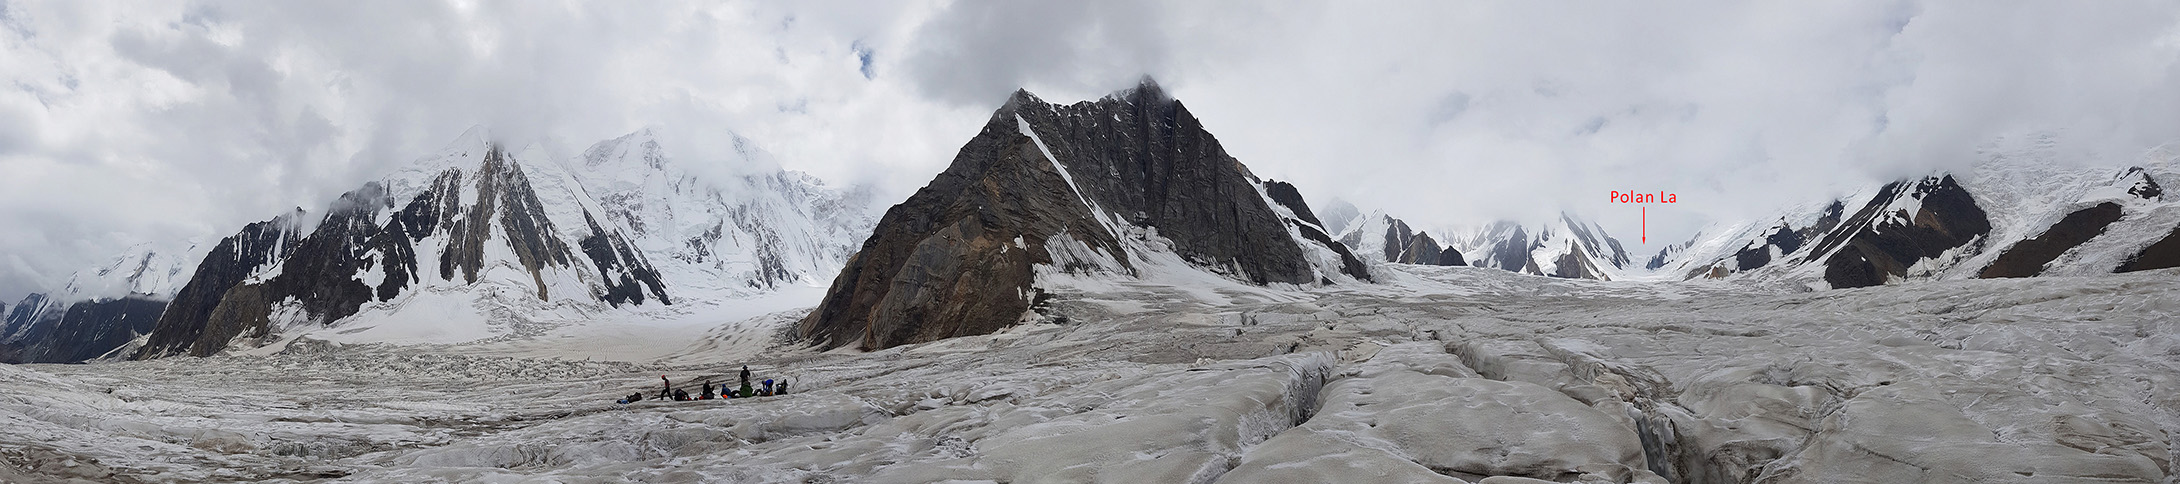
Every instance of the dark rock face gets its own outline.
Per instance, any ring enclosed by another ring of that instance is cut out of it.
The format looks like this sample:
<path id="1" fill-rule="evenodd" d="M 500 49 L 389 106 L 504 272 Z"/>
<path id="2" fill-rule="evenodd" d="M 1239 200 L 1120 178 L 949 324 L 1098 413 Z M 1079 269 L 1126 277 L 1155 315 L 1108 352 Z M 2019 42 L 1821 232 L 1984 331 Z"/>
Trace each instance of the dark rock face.
<path id="1" fill-rule="evenodd" d="M 2132 167 L 2120 175 L 2121 179 L 2134 178 L 2133 182 L 2129 185 L 2127 193 L 2143 199 L 2152 200 L 2162 200 L 2162 189 L 2141 167 Z"/>
<path id="2" fill-rule="evenodd" d="M 656 271 L 640 257 L 630 244 L 617 233 L 605 230 L 596 222 L 595 218 L 586 213 L 585 219 L 593 233 L 579 242 L 582 252 L 593 261 L 606 285 L 606 291 L 601 297 L 610 304 L 616 306 L 626 303 L 641 304 L 645 299 L 644 288 L 649 287 L 652 295 L 664 304 L 671 304 Z"/>
<path id="3" fill-rule="evenodd" d="M 1438 265 L 1447 266 L 1466 266 L 1468 263 L 1459 251 L 1452 247 L 1448 247 L 1443 249 L 1438 258 Z"/>
<path id="4" fill-rule="evenodd" d="M 166 301 L 135 295 L 120 298 L 85 300 L 63 305 L 51 303 L 43 294 L 31 294 L 8 315 L 4 340 L 0 340 L 0 363 L 75 363 L 101 357 L 129 343 L 139 335 L 149 332 L 167 305 Z"/>
<path id="5" fill-rule="evenodd" d="M 0 324 L 0 345 L 5 345 L 26 339 L 27 332 L 34 326 L 36 322 L 48 313 L 46 307 L 49 303 L 45 294 L 37 293 L 29 293 L 9 311 L 5 313 L 4 324 Z"/>
<path id="6" fill-rule="evenodd" d="M 1390 262 L 1402 262 L 1402 257 L 1406 250 L 1407 246 L 1414 235 L 1409 226 L 1400 220 L 1387 217 L 1388 227 L 1384 237 L 1384 249 L 1386 260 Z"/>
<path id="7" fill-rule="evenodd" d="M 1511 235 L 1488 249 L 1493 260 L 1499 261 L 1499 269 L 1514 272 L 1518 272 L 1541 275 L 1541 272 L 1530 259 L 1529 254 L 1535 248 L 1529 239 L 1528 235 L 1524 229 L 1517 227 Z"/>
<path id="8" fill-rule="evenodd" d="M 34 336 L 34 342 L 19 354 L 20 363 L 72 363 L 98 358 L 127 344 L 137 336 L 149 332 L 167 305 L 166 301 L 133 296 L 114 299 L 82 301 L 71 305 L 61 320 L 47 332 Z"/>
<path id="9" fill-rule="evenodd" d="M 1139 226 L 1157 227 L 1181 255 L 1210 267 L 1234 266 L 1245 273 L 1232 275 L 1254 283 L 1308 283 L 1317 281 L 1298 246 L 1286 232 L 1285 226 L 1256 191 L 1258 181 L 1239 161 L 1226 154 L 1218 142 L 1180 102 L 1170 98 L 1154 82 L 1096 101 L 1063 106 L 1047 104 L 1021 91 L 1008 104 L 1038 132 L 1046 146 L 1072 174 L 1087 199 Z"/>
<path id="10" fill-rule="evenodd" d="M 1615 239 L 1605 235 L 1600 227 L 1596 232 L 1591 230 L 1592 226 L 1575 219 L 1569 214 L 1563 212 L 1560 216 L 1578 245 L 1573 252 L 1582 252 L 1585 245 L 1597 258 L 1615 267 L 1625 267 L 1630 263 L 1630 259 L 1622 245 Z M 1589 271 L 1602 276 L 1602 271 L 1596 271 L 1595 263 L 1586 263 Z M 1588 255 L 1583 255 L 1584 260 L 1594 260 Z"/>
<path id="11" fill-rule="evenodd" d="M 298 210 L 269 221 L 250 224 L 237 234 L 224 239 L 209 253 L 155 324 L 149 340 L 133 357 L 137 359 L 174 355 L 189 350 L 204 334 L 205 324 L 228 291 L 261 267 L 278 261 L 301 238 L 295 229 L 297 220 L 303 213 Z"/>
<path id="12" fill-rule="evenodd" d="M 1276 180 L 1265 180 L 1262 184 L 1268 197 L 1276 203 L 1294 212 L 1300 221 L 1312 226 L 1322 228 L 1323 224 L 1309 207 L 1297 189 L 1292 184 Z"/>
<path id="13" fill-rule="evenodd" d="M 1263 185 L 1268 196 L 1276 203 L 1296 214 L 1297 219 L 1288 221 L 1289 225 L 1295 228 L 1305 238 L 1332 250 L 1340 256 L 1342 263 L 1341 272 L 1365 281 L 1370 280 L 1366 264 L 1354 255 L 1346 245 L 1335 242 L 1294 186 L 1288 183 L 1275 180 L 1266 180 Z"/>
<path id="14" fill-rule="evenodd" d="M 1153 228 L 1186 260 L 1254 284 L 1321 282 L 1288 225 L 1315 226 L 1297 193 L 1279 193 L 1298 218 L 1284 219 L 1258 194 L 1257 179 L 1223 149 L 1184 106 L 1147 81 L 1143 86 L 1099 100 L 1063 106 L 1046 103 L 1019 90 L 959 152 L 950 167 L 904 202 L 888 210 L 860 251 L 849 260 L 821 303 L 797 328 L 798 335 L 828 348 L 854 344 L 865 351 L 994 331 L 1019 321 L 1036 295 L 1033 265 L 1052 264 L 1065 271 L 1136 272 L 1120 240 L 1144 237 L 1125 226 Z M 1358 262 L 1341 269 L 1358 278 L 1368 277 Z"/>
<path id="15" fill-rule="evenodd" d="M 1908 268 L 1920 260 L 1939 256 L 1948 250 L 1963 246 L 1989 233 L 1990 226 L 1986 215 L 1970 194 L 1949 175 L 1912 182 L 1892 182 L 1882 188 L 1877 196 L 1838 229 L 1828 234 L 1810 251 L 1812 255 L 1833 254 L 1825 260 L 1825 280 L 1835 288 L 1865 287 L 1884 284 L 1890 277 L 1906 276 Z M 1905 197 L 1920 199 L 1920 207 L 1915 213 L 1889 208 Z"/>
<path id="16" fill-rule="evenodd" d="M 417 244 L 427 238 L 441 237 L 445 247 L 436 257 L 440 280 L 476 283 L 491 238 L 502 237 L 519 265 L 531 273 L 539 299 L 551 299 L 541 272 L 548 267 L 571 267 L 577 261 L 573 248 L 561 239 L 521 167 L 496 147 L 488 147 L 474 177 L 465 177 L 462 170 L 449 167 L 434 177 L 428 187 L 405 201 L 396 201 L 378 181 L 341 195 L 312 233 L 301 235 L 293 228 L 300 211 L 272 221 L 254 224 L 221 242 L 206 258 L 133 358 L 143 359 L 183 354 L 202 357 L 222 351 L 235 337 L 256 338 L 268 335 L 275 304 L 295 300 L 308 323 L 325 324 L 356 314 L 366 302 L 391 300 L 427 276 L 419 270 L 427 254 L 418 254 Z M 591 234 L 578 243 L 604 277 L 604 294 L 589 294 L 614 305 L 644 302 L 645 294 L 670 304 L 655 270 L 618 235 L 591 222 Z M 382 269 L 385 277 L 374 287 L 356 279 L 360 271 Z M 246 280 L 273 263 L 281 265 L 277 274 L 252 283 Z M 474 189 L 474 206 L 461 206 L 461 190 Z M 377 221 L 382 211 L 391 211 L 383 227 Z"/>
<path id="17" fill-rule="evenodd" d="M 1033 281 L 1032 265 L 1054 263 L 1046 247 L 1052 237 L 1067 237 L 1093 251 L 1120 255 L 1121 249 L 1113 234 L 1100 225 L 1031 139 L 1017 132 L 1009 109 L 1002 109 L 979 135 L 960 151 L 952 166 L 907 200 L 889 209 L 861 250 L 851 257 L 819 306 L 798 327 L 799 335 L 830 347 L 856 344 L 866 350 L 994 331 L 1012 323 L 1028 308 L 1032 298 L 1022 293 Z"/>
<path id="18" fill-rule="evenodd" d="M 1459 252 L 1450 247 L 1443 247 L 1426 233 L 1413 231 L 1410 226 L 1401 220 L 1388 216 L 1384 218 L 1387 228 L 1383 235 L 1385 259 L 1388 262 L 1423 265 L 1467 265 L 1467 261 Z"/>
<path id="19" fill-rule="evenodd" d="M 531 273 L 536 283 L 540 299 L 550 299 L 546 287 L 539 273 L 544 266 L 569 266 L 571 252 L 566 244 L 554 236 L 554 228 L 521 168 L 507 161 L 501 150 L 495 148 L 488 152 L 476 178 L 477 203 L 468 213 L 452 220 L 451 236 L 441 260 L 441 276 L 449 281 L 458 269 L 466 282 L 474 283 L 483 263 L 485 243 L 494 235 L 490 231 L 492 218 L 496 216 L 520 264 Z"/>
<path id="20" fill-rule="evenodd" d="M 1411 238 L 1406 246 L 1402 249 L 1401 258 L 1398 262 L 1423 265 L 1441 265 L 1439 259 L 1443 249 L 1426 233 L 1418 233 L 1415 237 Z"/>
<path id="21" fill-rule="evenodd" d="M 354 314 L 362 304 L 373 299 L 378 291 L 353 277 L 364 265 L 383 263 L 413 269 L 415 260 L 382 260 L 367 258 L 374 241 L 384 243 L 391 238 L 378 236 L 385 230 L 374 223 L 377 213 L 391 204 L 384 189 L 374 181 L 357 190 L 342 195 L 313 232 L 286 245 L 286 252 L 276 256 L 281 266 L 279 274 L 256 284 L 240 282 L 249 272 L 236 276 L 212 273 L 214 280 L 233 278 L 239 281 L 226 287 L 202 318 L 194 320 L 170 319 L 179 324 L 168 329 L 170 318 L 162 318 L 161 328 L 137 355 L 141 358 L 186 354 L 193 356 L 208 356 L 224 349 L 234 337 L 262 337 L 268 334 L 272 303 L 294 297 L 314 322 L 321 324 Z M 212 265 L 211 255 L 198 271 L 204 276 L 204 267 Z M 195 278 L 182 292 L 186 295 L 197 282 Z M 178 339 L 193 332 L 195 336 L 184 341 Z M 389 252 L 413 255 L 413 250 Z"/>
<path id="22" fill-rule="evenodd" d="M 2113 272 L 2120 273 L 2176 267 L 2180 267 L 2180 227 L 2176 227 L 2168 235 L 2134 255 Z"/>
<path id="23" fill-rule="evenodd" d="M 1663 248 L 1646 262 L 1643 267 L 1650 270 L 1660 269 L 1672 263 L 1678 256 L 1694 246 L 1698 241 L 1694 238 L 1683 243 L 1670 244 Z"/>
<path id="24" fill-rule="evenodd" d="M 2072 212 L 2041 234 L 2033 238 L 2021 241 L 2006 249 L 1989 265 L 1979 272 L 1978 278 L 2032 277 L 2042 273 L 2046 265 L 2067 251 L 2103 233 L 2108 226 L 2122 217 L 2122 207 L 2116 203 L 2106 202 L 2092 207 Z"/>
<path id="25" fill-rule="evenodd" d="M 32 345 L 42 340 L 53 328 L 58 326 L 66 309 L 39 292 L 27 295 L 5 315 L 4 324 L 0 324 L 0 363 L 25 363 L 32 362 L 26 355 Z"/>
<path id="26" fill-rule="evenodd" d="M 1414 231 L 1405 221 L 1386 215 L 1378 215 L 1385 226 L 1383 233 L 1372 233 L 1359 229 L 1344 234 L 1339 240 L 1349 246 L 1368 246 L 1367 242 L 1379 241 L 1382 245 L 1373 251 L 1372 257 L 1382 255 L 1385 262 L 1427 265 L 1466 265 L 1467 261 L 1449 247 L 1442 247 L 1425 233 Z M 1445 257 L 1449 250 L 1455 257 Z"/>
<path id="27" fill-rule="evenodd" d="M 1765 237 L 1765 244 L 1761 245 L 1753 243 L 1736 252 L 1734 256 L 1738 266 L 1744 270 L 1762 267 L 1772 260 L 1771 250 L 1774 246 L 1783 251 L 1791 251 L 1790 246 L 1798 248 L 1801 240 L 1794 237 L 1795 233 L 1790 231 L 1785 227 L 1778 227 L 1775 232 Z"/>
<path id="28" fill-rule="evenodd" d="M 1605 273 L 1594 265 L 1583 247 L 1576 245 L 1568 252 L 1562 255 L 1556 263 L 1554 272 L 1548 275 L 1561 278 L 1571 278 L 1609 280 Z"/>
<path id="29" fill-rule="evenodd" d="M 1762 267 L 1772 262 L 1772 254 L 1775 250 L 1780 255 L 1794 254 L 1806 242 L 1839 226 L 1844 209 L 1843 203 L 1834 200 L 1825 210 L 1816 222 L 1808 226 L 1796 228 L 1787 223 L 1782 222 L 1775 226 L 1770 234 L 1765 237 L 1763 244 L 1751 243 L 1734 254 L 1737 270 L 1744 271 Z"/>

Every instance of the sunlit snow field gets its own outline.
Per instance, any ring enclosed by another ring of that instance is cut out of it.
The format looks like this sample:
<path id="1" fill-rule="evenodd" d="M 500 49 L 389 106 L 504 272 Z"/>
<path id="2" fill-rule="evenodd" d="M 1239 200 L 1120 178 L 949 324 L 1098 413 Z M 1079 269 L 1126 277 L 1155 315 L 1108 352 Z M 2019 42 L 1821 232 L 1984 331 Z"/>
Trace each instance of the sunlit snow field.
<path id="1" fill-rule="evenodd" d="M 1493 475 L 1565 482 L 1939 482 L 2171 482 L 2172 434 L 2180 427 L 2180 273 L 2167 271 L 2095 277 L 1952 281 L 1821 292 L 1727 283 L 1600 282 L 1523 276 L 1489 269 L 1384 265 L 1380 282 L 1288 291 L 1229 284 L 1067 280 L 1044 318 L 1003 332 L 867 353 L 814 351 L 780 339 L 822 291 L 803 287 L 758 300 L 692 308 L 671 322 L 622 325 L 602 320 L 476 344 L 407 346 L 348 342 L 333 333 L 279 343 L 248 355 L 97 364 L 0 366 L 0 458 L 19 468 L 94 482 L 308 481 L 453 482 L 1477 482 Z M 661 374 L 695 392 L 702 381 L 728 382 L 743 363 L 761 378 L 791 379 L 793 394 L 759 399 L 615 404 L 629 393 L 657 394 Z M 0 465 L 0 483 L 31 479 Z"/>

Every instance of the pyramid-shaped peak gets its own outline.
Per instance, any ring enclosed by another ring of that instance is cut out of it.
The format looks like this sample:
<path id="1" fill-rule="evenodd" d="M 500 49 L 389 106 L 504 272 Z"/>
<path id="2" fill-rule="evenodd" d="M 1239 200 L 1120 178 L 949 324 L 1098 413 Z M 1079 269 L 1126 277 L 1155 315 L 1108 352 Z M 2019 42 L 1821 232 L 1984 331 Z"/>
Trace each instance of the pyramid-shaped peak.
<path id="1" fill-rule="evenodd" d="M 1151 76 L 1145 75 L 1139 79 L 1137 85 L 1110 93 L 1095 102 L 1119 102 L 1123 103 L 1164 105 L 1176 102 Z M 1018 88 L 995 115 L 1005 115 L 1014 113 L 1024 106 L 1038 106 L 1057 107 L 1024 88 Z"/>
<path id="2" fill-rule="evenodd" d="M 1001 108 L 1000 113 L 1010 113 L 1022 106 L 1035 105 L 1044 105 L 1048 103 L 1029 91 L 1025 88 L 1019 88 L 1012 93 L 1007 101 Z"/>

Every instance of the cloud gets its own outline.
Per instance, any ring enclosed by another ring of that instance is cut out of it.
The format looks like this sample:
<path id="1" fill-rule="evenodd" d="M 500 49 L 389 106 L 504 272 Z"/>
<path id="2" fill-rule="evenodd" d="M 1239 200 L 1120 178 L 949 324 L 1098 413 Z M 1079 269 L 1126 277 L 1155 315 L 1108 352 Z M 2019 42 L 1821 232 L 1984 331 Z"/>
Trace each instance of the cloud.
<path id="1" fill-rule="evenodd" d="M 969 104 L 1017 84 L 1068 91 L 1049 100 L 1090 97 L 1152 72 L 1220 137 L 1229 151 L 1262 175 L 1294 180 L 1311 199 L 1342 198 L 1437 228 L 1506 218 L 1543 221 L 1562 209 L 1584 214 L 1622 235 L 1639 231 L 1635 207 L 1605 204 L 1608 191 L 1675 191 L 1684 202 L 1649 210 L 1651 242 L 1643 251 L 1683 239 L 1707 222 L 1768 216 L 1786 205 L 1816 201 L 1898 177 L 1966 167 L 1995 139 L 2029 133 L 2059 132 L 2079 163 L 2127 163 L 2148 148 L 2180 137 L 2179 73 L 2180 4 L 2132 1 L 2088 10 L 2062 5 L 1891 1 L 1802 4 L 1709 2 L 1627 3 L 1206 4 L 1144 6 L 1125 2 L 1086 6 L 1012 2 L 956 4 L 919 29 L 911 69 L 921 93 Z"/>
<path id="2" fill-rule="evenodd" d="M 1160 4 L 1135 0 L 1103 2 L 957 2 L 947 6 L 918 28 L 908 53 L 908 69 L 920 91 L 938 99 L 965 104 L 990 104 L 992 99 L 1002 99 L 1016 89 L 1033 85 L 1053 95 L 1054 88 L 1075 91 L 1097 91 L 1128 82 L 1145 74 L 1164 74 L 1168 54 L 1175 43 L 1159 20 Z"/>
<path id="3" fill-rule="evenodd" d="M 295 206 L 317 211 L 344 191 L 444 145 L 473 125 L 488 125 L 499 140 L 571 157 L 594 142 L 653 126 L 674 156 L 724 173 L 772 166 L 740 156 L 738 146 L 760 146 L 776 164 L 840 182 L 873 184 L 884 198 L 902 198 L 944 167 L 1010 91 L 1023 86 L 1054 102 L 1094 98 L 1153 74 L 1258 175 L 1294 181 L 1313 202 L 1341 198 L 1434 228 L 1506 218 L 1539 220 L 1562 208 L 1585 214 L 1621 235 L 1637 231 L 1632 209 L 1603 203 L 1607 190 L 1676 191 L 1684 202 L 1649 213 L 1653 246 L 1688 235 L 1705 222 L 1748 218 L 1895 177 L 1963 166 L 1997 136 L 2056 132 L 2082 163 L 2119 163 L 2180 133 L 2180 7 L 2149 1 L 2076 5 L 1922 1 L 1581 3 L 1036 1 L 562 3 L 467 0 L 362 3 L 192 2 L 122 5 L 91 2 L 5 2 L 0 8 L 0 152 L 0 300 L 44 288 L 135 243 L 219 238 Z"/>
<path id="4" fill-rule="evenodd" d="M 745 144 L 802 162 L 790 167 L 842 182 L 874 182 L 945 159 L 954 142 L 933 142 L 974 132 L 971 110 L 935 105 L 877 77 L 884 54 L 908 28 L 890 22 L 932 8 L 915 2 L 881 5 L 668 2 L 635 7 L 607 4 L 551 4 L 509 1 L 369 3 L 197 2 L 134 6 L 64 2 L 7 2 L 0 10 L 0 111 L 0 174 L 0 235 L 0 300 L 55 287 L 70 274 L 137 243 L 219 238 L 297 206 L 318 212 L 341 193 L 439 148 L 474 125 L 487 125 L 496 140 L 516 146 L 536 144 L 567 157 L 595 142 L 651 126 L 687 166 L 722 174 L 777 167 L 742 155 Z"/>

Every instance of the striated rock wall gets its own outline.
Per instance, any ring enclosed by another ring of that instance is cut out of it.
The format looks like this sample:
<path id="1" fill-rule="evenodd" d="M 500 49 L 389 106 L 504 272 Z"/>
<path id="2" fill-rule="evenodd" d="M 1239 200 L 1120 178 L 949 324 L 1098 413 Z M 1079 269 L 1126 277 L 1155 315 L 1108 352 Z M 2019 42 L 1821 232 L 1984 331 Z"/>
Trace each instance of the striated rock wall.
<path id="1" fill-rule="evenodd" d="M 206 324 L 229 290 L 264 266 L 277 262 L 301 238 L 295 226 L 303 212 L 298 210 L 269 221 L 252 223 L 237 234 L 223 239 L 206 257 L 154 325 L 146 344 L 131 357 L 138 359 L 161 357 L 186 352 L 203 336 Z"/>
<path id="2" fill-rule="evenodd" d="M 851 258 L 817 308 L 797 326 L 797 334 L 826 347 L 854 345 L 866 350 L 990 332 L 1019 321 L 1036 296 L 1034 265 L 1049 264 L 1070 272 L 1093 271 L 1132 275 L 1137 272 L 1120 238 L 1149 236 L 1130 232 L 1141 228 L 1169 241 L 1173 252 L 1193 264 L 1254 284 L 1324 282 L 1281 216 L 1266 201 L 1284 198 L 1303 237 L 1322 230 L 1292 187 L 1264 186 L 1222 147 L 1180 103 L 1146 80 L 1144 85 L 1098 100 L 1063 106 L 1046 103 L 1025 91 L 1018 91 L 960 151 L 950 166 L 906 201 L 889 209 L 861 250 Z M 1367 268 L 1325 237 L 1320 241 L 1342 256 L 1341 273 L 1367 280 Z"/>
<path id="3" fill-rule="evenodd" d="M 488 246 L 503 247 L 529 276 L 539 300 L 553 299 L 543 273 L 549 268 L 571 269 L 588 262 L 599 274 L 598 294 L 562 294 L 560 298 L 596 298 L 610 304 L 641 303 L 648 298 L 671 304 L 655 270 L 615 232 L 601 227 L 584 212 L 591 233 L 574 245 L 563 239 L 522 167 L 496 146 L 485 146 L 481 164 L 470 171 L 451 166 L 435 174 L 424 188 L 406 200 L 396 200 L 380 182 L 370 182 L 341 196 L 311 233 L 302 236 L 294 227 L 300 211 L 274 221 L 254 224 L 213 250 L 134 357 L 140 359 L 182 354 L 205 356 L 218 353 L 236 338 L 261 338 L 272 332 L 276 312 L 288 323 L 326 324 L 356 314 L 365 303 L 391 300 L 428 278 L 422 268 L 435 258 L 439 279 L 474 284 L 488 263 Z M 358 274 L 383 275 L 372 285 Z M 436 254 L 419 252 L 419 247 L 444 247 Z M 470 191 L 469 206 L 463 206 L 463 191 Z M 578 258 L 575 246 L 590 260 Z"/>

